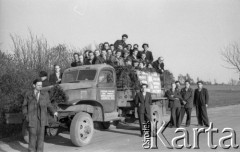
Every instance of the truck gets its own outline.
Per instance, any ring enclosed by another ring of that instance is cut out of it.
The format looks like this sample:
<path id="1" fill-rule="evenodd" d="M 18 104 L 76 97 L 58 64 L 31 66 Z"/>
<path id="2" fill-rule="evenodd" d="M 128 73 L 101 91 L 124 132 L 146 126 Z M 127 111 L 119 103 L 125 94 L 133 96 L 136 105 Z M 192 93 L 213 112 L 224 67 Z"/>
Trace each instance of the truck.
<path id="1" fill-rule="evenodd" d="M 55 121 L 54 125 L 50 125 L 46 128 L 48 135 L 54 136 L 59 132 L 59 128 L 63 127 L 69 130 L 72 143 L 76 146 L 83 146 L 90 143 L 94 134 L 94 122 L 98 122 L 102 127 L 104 129 L 108 129 L 111 124 L 116 125 L 121 121 L 123 121 L 127 118 L 136 118 L 136 107 L 134 103 L 134 97 L 139 90 L 132 88 L 125 89 L 117 87 L 117 77 L 115 68 L 113 66 L 105 64 L 99 64 L 95 65 L 87 65 L 69 68 L 63 72 L 62 81 L 60 85 L 65 94 L 67 99 L 66 102 L 58 104 L 58 117 Z M 159 128 L 162 122 L 162 115 L 164 112 L 164 104 L 167 99 L 164 96 L 164 89 L 161 88 L 159 92 L 151 93 L 152 97 L 151 114 L 151 121 L 157 122 Z M 23 134 L 26 141 L 28 140 L 28 136 L 25 123 L 23 126 Z M 42 88 L 46 90 L 53 86 Z"/>

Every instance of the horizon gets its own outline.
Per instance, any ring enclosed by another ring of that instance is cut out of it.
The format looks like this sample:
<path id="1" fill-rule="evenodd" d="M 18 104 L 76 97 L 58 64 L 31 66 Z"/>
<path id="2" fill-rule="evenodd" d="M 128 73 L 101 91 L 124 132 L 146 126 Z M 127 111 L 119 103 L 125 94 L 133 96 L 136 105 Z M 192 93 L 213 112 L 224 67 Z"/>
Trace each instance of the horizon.
<path id="1" fill-rule="evenodd" d="M 143 0 L 138 1 L 134 0 L 129 1 L 125 0 L 117 0 L 113 1 L 107 0 L 98 1 L 90 0 L 79 0 L 81 1 L 72 0 L 68 1 L 64 0 L 50 0 L 43 3 L 39 0 L 34 1 L 22 0 L 17 1 L 11 0 L 0 0 L 0 50 L 10 53 L 13 46 L 10 38 L 10 34 L 16 34 L 24 38 L 29 35 L 28 28 L 35 34 L 39 36 L 43 35 L 47 40 L 51 47 L 60 44 L 65 44 L 78 48 L 82 48 L 90 44 L 106 42 L 112 43 L 121 38 L 121 34 L 128 34 L 128 38 L 127 43 L 133 44 L 137 43 L 141 51 L 141 44 L 145 43 L 149 43 L 149 50 L 153 52 L 155 61 L 159 56 L 163 56 L 166 69 L 170 70 L 174 75 L 175 79 L 181 74 L 186 75 L 187 72 L 196 82 L 197 77 L 204 81 L 209 81 L 214 82 L 214 78 L 219 83 L 229 83 L 230 79 L 239 80 L 240 73 L 224 67 L 225 63 L 222 59 L 220 52 L 226 46 L 230 43 L 236 42 L 240 43 L 240 1 L 236 0 L 221 0 L 217 1 L 201 0 L 184 0 L 180 1 L 174 0 L 160 0 L 162 1 L 151 0 L 147 3 Z"/>

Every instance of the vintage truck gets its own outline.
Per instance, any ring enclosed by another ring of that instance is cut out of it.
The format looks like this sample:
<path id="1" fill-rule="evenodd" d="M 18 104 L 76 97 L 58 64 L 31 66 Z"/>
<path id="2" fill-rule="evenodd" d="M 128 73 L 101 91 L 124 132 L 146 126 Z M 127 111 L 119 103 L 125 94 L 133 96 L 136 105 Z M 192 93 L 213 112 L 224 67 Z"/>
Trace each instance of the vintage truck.
<path id="1" fill-rule="evenodd" d="M 73 144 L 77 146 L 83 146 L 90 143 L 93 137 L 94 131 L 94 122 L 99 122 L 104 129 L 108 129 L 111 123 L 117 125 L 119 121 L 124 121 L 125 118 L 130 117 L 135 118 L 136 112 L 135 114 L 136 107 L 134 103 L 134 97 L 137 91 L 140 90 L 118 88 L 116 84 L 117 78 L 115 68 L 109 65 L 105 64 L 100 64 L 96 65 L 89 65 L 74 67 L 65 70 L 63 74 L 62 80 L 61 87 L 64 91 L 67 97 L 67 103 L 58 104 L 58 111 L 59 115 L 57 120 L 54 126 L 49 126 L 46 131 L 51 135 L 55 135 L 59 132 L 59 127 L 63 127 L 67 128 L 70 132 L 70 137 Z M 152 121 L 157 121 L 160 126 L 162 122 L 162 115 L 164 108 L 163 103 L 167 100 L 164 96 L 164 91 L 162 88 L 161 91 L 156 93 L 152 93 L 152 100 L 153 104 L 151 107 L 151 117 Z M 28 139 L 27 135 L 28 134 L 24 133 L 26 141 Z M 45 88 L 42 88 L 46 90 L 52 87 L 52 86 Z"/>

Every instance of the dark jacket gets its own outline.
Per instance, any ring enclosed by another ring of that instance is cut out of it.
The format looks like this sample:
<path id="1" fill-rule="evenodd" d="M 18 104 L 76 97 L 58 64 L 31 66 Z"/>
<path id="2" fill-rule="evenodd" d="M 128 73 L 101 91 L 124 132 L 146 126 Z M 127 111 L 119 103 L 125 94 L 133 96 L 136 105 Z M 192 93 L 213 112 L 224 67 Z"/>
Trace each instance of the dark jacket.
<path id="1" fill-rule="evenodd" d="M 193 106 L 193 96 L 194 98 L 193 90 L 194 89 L 190 88 L 187 90 L 184 88 L 182 88 L 181 91 L 182 100 L 186 101 L 187 103 L 183 106 L 186 108 L 192 108 Z"/>
<path id="2" fill-rule="evenodd" d="M 119 45 L 122 45 L 124 49 L 126 46 L 127 48 L 127 44 L 122 40 L 117 40 L 116 42 L 115 40 L 114 46 L 115 50 L 117 50 Z"/>
<path id="3" fill-rule="evenodd" d="M 157 73 L 162 74 L 164 71 L 164 63 L 163 62 L 161 63 L 158 62 L 158 60 L 154 61 L 152 64 L 153 68 L 155 68 Z"/>
<path id="4" fill-rule="evenodd" d="M 85 65 L 90 65 L 94 64 L 94 58 L 92 61 L 89 59 L 85 61 Z"/>
<path id="5" fill-rule="evenodd" d="M 146 58 L 151 64 L 153 61 L 153 56 L 151 51 L 140 51 L 138 54 L 138 57 L 141 58 L 141 54 L 144 52 L 146 53 Z"/>
<path id="6" fill-rule="evenodd" d="M 152 105 L 152 98 L 150 93 L 148 92 L 146 93 L 145 100 L 143 95 L 142 92 L 138 92 L 135 97 L 135 104 L 136 104 L 138 108 L 138 111 L 139 113 L 143 113 L 147 112 L 145 113 L 150 114 L 150 105 Z"/>
<path id="7" fill-rule="evenodd" d="M 51 85 L 58 84 L 62 83 L 60 82 L 62 81 L 58 82 L 57 83 L 58 80 L 56 74 L 57 73 L 52 73 L 49 78 L 49 81 Z M 62 74 L 64 73 L 60 73 L 60 79 L 62 79 Z"/>
<path id="8" fill-rule="evenodd" d="M 171 88 L 170 91 L 169 89 L 166 93 L 166 96 L 169 100 L 169 106 L 168 104 L 169 108 L 181 107 L 181 102 L 182 98 L 180 93 L 181 92 L 175 89 L 174 93 Z"/>
<path id="9" fill-rule="evenodd" d="M 96 59 L 95 64 L 102 64 L 107 62 L 108 61 L 101 56 L 98 56 Z"/>
<path id="10" fill-rule="evenodd" d="M 34 91 L 29 91 L 25 94 L 24 101 L 22 107 L 22 112 L 27 122 L 29 127 L 35 127 L 37 119 L 39 119 L 40 118 L 41 122 L 41 126 L 45 126 L 48 125 L 48 121 L 47 110 L 49 110 L 53 115 L 55 111 L 52 105 L 51 105 L 48 92 L 42 91 L 40 91 L 39 99 L 37 102 L 37 99 L 34 93 Z M 40 110 L 39 113 L 40 113 L 40 117 L 38 115 L 38 110 Z"/>
<path id="11" fill-rule="evenodd" d="M 42 87 L 46 87 L 51 85 L 49 81 L 47 80 L 49 79 L 44 79 L 46 80 L 42 81 Z"/>
<path id="12" fill-rule="evenodd" d="M 84 64 L 79 61 L 78 62 L 75 61 L 71 63 L 71 67 L 82 66 Z"/>
<path id="13" fill-rule="evenodd" d="M 204 105 L 208 104 L 209 98 L 208 90 L 206 88 L 202 88 L 201 92 L 200 90 L 199 92 L 198 89 L 195 89 L 194 96 L 193 104 L 196 106 L 206 106 Z"/>

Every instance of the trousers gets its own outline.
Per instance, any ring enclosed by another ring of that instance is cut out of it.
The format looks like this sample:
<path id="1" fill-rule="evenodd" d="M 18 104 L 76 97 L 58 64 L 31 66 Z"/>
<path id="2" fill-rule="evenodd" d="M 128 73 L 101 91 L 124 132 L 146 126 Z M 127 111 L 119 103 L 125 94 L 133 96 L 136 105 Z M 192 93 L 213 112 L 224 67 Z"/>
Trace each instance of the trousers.
<path id="1" fill-rule="evenodd" d="M 38 117 L 37 119 L 34 127 L 29 127 L 29 143 L 28 152 L 43 152 L 44 142 L 44 136 L 45 130 L 45 126 L 41 126 L 41 122 L 39 121 L 41 121 Z"/>

